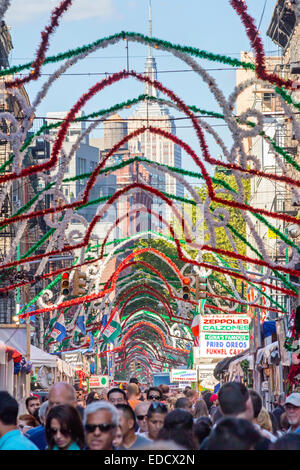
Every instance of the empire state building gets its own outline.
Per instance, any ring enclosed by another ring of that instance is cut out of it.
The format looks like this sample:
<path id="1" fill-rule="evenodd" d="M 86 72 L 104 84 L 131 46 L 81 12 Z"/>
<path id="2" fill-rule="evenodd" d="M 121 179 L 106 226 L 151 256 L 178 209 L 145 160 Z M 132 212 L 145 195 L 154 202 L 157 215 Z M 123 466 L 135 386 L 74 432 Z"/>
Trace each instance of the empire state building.
<path id="1" fill-rule="evenodd" d="M 129 146 L 131 153 L 139 152 L 144 154 L 145 158 L 155 162 L 177 168 L 181 168 L 181 148 L 172 141 L 160 135 L 152 133 L 148 130 L 129 141 Z M 153 127 L 159 128 L 176 136 L 176 129 L 173 117 L 171 116 L 167 107 L 159 102 L 146 100 L 142 102 L 128 121 L 128 132 L 130 133 L 139 128 L 147 126 L 147 123 Z M 183 187 L 176 179 L 168 174 L 160 172 L 155 172 L 158 176 L 152 180 L 156 183 L 152 185 L 157 189 L 177 196 L 183 197 L 184 194 Z M 152 81 L 157 79 L 157 70 L 155 58 L 153 57 L 151 45 L 149 51 L 145 66 L 145 76 L 149 77 Z M 170 221 L 172 217 L 172 212 L 169 206 L 158 197 L 155 202 L 160 206 L 160 211 L 163 217 Z M 145 83 L 144 94 L 158 98 L 159 94 L 155 87 L 148 83 Z M 149 7 L 149 36 L 152 37 L 151 5 Z M 163 212 L 161 209 L 163 205 Z"/>

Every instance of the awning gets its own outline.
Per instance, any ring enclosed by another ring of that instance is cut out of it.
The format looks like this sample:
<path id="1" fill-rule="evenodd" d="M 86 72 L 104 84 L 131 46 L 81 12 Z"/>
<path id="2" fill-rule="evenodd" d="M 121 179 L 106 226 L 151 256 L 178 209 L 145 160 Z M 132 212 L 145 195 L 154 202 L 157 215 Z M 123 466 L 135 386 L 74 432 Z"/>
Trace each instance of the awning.
<path id="1" fill-rule="evenodd" d="M 30 349 L 30 360 L 32 363 L 33 367 L 40 367 L 44 366 L 52 368 L 56 368 L 56 357 L 38 348 L 31 344 Z"/>
<path id="2" fill-rule="evenodd" d="M 229 380 L 233 380 L 236 375 L 243 375 L 244 373 L 240 363 L 243 361 L 248 361 L 249 363 L 249 369 L 253 369 L 254 361 L 253 362 L 253 357 L 248 351 L 248 353 L 241 356 L 237 358 L 229 364 L 228 370 L 229 374 Z"/>
<path id="3" fill-rule="evenodd" d="M 236 359 L 230 363 L 229 368 L 232 367 L 233 367 L 241 363 L 241 362 L 246 360 L 249 361 L 249 369 L 253 369 L 254 363 L 253 359 L 253 355 L 249 354 L 245 354 L 245 356 L 242 356 Z"/>
<path id="4" fill-rule="evenodd" d="M 260 364 L 262 362 L 266 363 L 271 364 L 271 354 L 276 351 L 278 352 L 278 341 L 276 341 L 258 350 L 256 360 L 256 364 Z"/>
<path id="5" fill-rule="evenodd" d="M 2 341 L 5 345 L 10 347 L 18 351 L 21 355 L 26 356 L 27 349 L 26 344 L 26 327 L 24 328 L 20 327 L 18 328 L 14 327 L 2 328 L 0 326 L 0 341 Z"/>
<path id="6" fill-rule="evenodd" d="M 245 358 L 243 357 L 246 353 L 248 356 L 249 352 L 249 349 L 248 349 L 246 350 L 245 350 L 241 353 L 237 355 L 232 357 L 226 358 L 220 361 L 216 366 L 213 373 L 214 377 L 218 380 L 220 380 L 222 373 L 223 372 L 228 369 L 230 364 L 234 361 L 237 360 L 242 357 L 242 360 Z"/>

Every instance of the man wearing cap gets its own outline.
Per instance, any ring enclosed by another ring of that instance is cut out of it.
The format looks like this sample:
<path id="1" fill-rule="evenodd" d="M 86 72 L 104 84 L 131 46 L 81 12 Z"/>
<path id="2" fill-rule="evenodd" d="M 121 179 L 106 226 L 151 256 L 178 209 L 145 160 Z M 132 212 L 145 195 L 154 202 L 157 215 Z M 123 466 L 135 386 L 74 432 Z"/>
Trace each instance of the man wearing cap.
<path id="1" fill-rule="evenodd" d="M 294 392 L 291 394 L 286 398 L 284 407 L 285 409 L 287 419 L 290 425 L 290 427 L 287 432 L 295 432 L 300 425 L 300 393 L 298 392 Z"/>

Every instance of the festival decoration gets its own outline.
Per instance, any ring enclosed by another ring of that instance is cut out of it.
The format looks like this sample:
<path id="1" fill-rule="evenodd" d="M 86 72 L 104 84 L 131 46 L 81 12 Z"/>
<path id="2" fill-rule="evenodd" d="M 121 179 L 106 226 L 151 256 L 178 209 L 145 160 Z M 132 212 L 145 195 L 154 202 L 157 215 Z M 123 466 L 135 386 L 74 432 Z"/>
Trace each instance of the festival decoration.
<path id="1" fill-rule="evenodd" d="M 46 57 L 50 39 L 63 15 L 72 4 L 72 0 L 64 0 L 52 12 L 49 24 L 41 34 L 41 41 L 33 62 L 0 71 L 0 76 L 4 78 L 0 88 L 0 96 L 12 95 L 22 107 L 22 117 L 18 121 L 12 113 L 0 112 L 0 118 L 11 123 L 12 133 L 0 132 L 0 138 L 11 144 L 12 153 L 0 168 L 0 209 L 10 193 L 13 181 L 36 177 L 43 181 L 43 188 L 15 212 L 0 220 L 0 232 L 11 225 L 16 234 L 10 248 L 1 261 L 0 295 L 6 295 L 18 289 L 53 279 L 19 311 L 19 319 L 54 312 L 45 338 L 52 346 L 64 351 L 79 349 L 75 337 L 79 338 L 80 347 L 87 346 L 87 352 L 94 351 L 95 344 L 113 343 L 113 354 L 121 354 L 115 364 L 125 367 L 135 355 L 147 369 L 160 370 L 167 353 L 170 364 L 185 365 L 191 350 L 177 347 L 171 328 L 176 322 L 185 328 L 198 329 L 193 312 L 197 304 L 192 286 L 186 299 L 181 290 L 181 285 L 190 273 L 206 274 L 208 281 L 204 311 L 238 312 L 246 305 L 283 316 L 287 309 L 273 297 L 274 292 L 297 298 L 297 290 L 287 275 L 299 276 L 300 247 L 278 227 L 278 222 L 300 224 L 299 219 L 291 215 L 250 205 L 246 196 L 244 183 L 258 177 L 290 186 L 295 201 L 300 201 L 298 172 L 300 167 L 295 158 L 264 132 L 264 114 L 251 108 L 238 117 L 233 112 L 238 96 L 255 82 L 253 78 L 236 87 L 227 100 L 214 80 L 194 58 L 216 61 L 255 72 L 255 80 L 267 85 L 277 95 L 286 116 L 290 119 L 295 137 L 300 141 L 300 127 L 295 118 L 293 109 L 300 107 L 289 93 L 299 88 L 300 84 L 266 71 L 263 45 L 253 20 L 247 12 L 246 1 L 230 0 L 230 4 L 241 19 L 255 54 L 255 64 L 131 32 L 121 32 L 55 56 Z M 106 48 L 123 40 L 152 46 L 172 54 L 186 64 L 207 86 L 221 112 L 203 110 L 194 105 L 187 105 L 179 96 L 159 82 L 132 70 L 117 72 L 96 83 L 77 100 L 61 122 L 43 126 L 33 135 L 27 136 L 37 108 L 61 74 L 96 50 Z M 134 106 L 142 101 L 159 104 L 181 112 L 192 126 L 201 150 L 201 155 L 179 137 L 150 123 L 129 133 L 113 146 L 100 160 L 96 168 L 87 173 L 68 178 L 65 171 L 83 141 L 100 122 L 104 122 L 117 111 Z M 197 172 L 176 168 L 135 155 L 128 160 L 114 165 L 109 164 L 120 149 L 138 137 L 150 134 L 182 148 L 198 167 Z M 90 199 L 93 188 L 107 176 L 135 164 L 164 176 L 174 178 L 184 186 L 189 196 L 184 198 L 158 190 L 144 180 L 132 181 L 109 196 Z M 106 88 L 131 78 L 155 88 L 164 98 L 144 94 L 82 117 L 77 115 L 90 100 Z M 149 215 L 162 224 L 164 232 L 145 231 L 156 240 L 164 241 L 175 251 L 174 261 L 159 249 L 137 247 L 143 232 L 110 241 L 114 231 L 137 214 Z M 159 200 L 169 207 L 174 221 L 167 220 L 157 212 L 139 204 L 115 218 L 99 243 L 96 227 L 116 204 L 140 193 Z M 268 144 L 282 172 L 264 172 L 257 157 L 246 153 L 244 139 L 259 136 Z M 262 223 L 280 239 L 279 251 L 290 250 L 288 262 L 275 261 L 270 257 L 264 243 L 253 222 L 253 218 Z M 45 82 L 29 107 L 19 89 L 32 80 L 38 81 L 44 64 L 57 63 L 66 60 Z M 88 284 L 85 295 L 70 298 L 71 290 L 62 291 L 56 299 L 53 292 L 65 277 L 72 284 L 76 271 L 86 267 Z M 17 257 L 17 247 L 30 224 L 36 219 L 41 219 L 47 228 L 43 235 L 27 252 Z M 43 163 L 25 164 L 27 151 L 39 137 L 51 145 L 51 158 Z M 64 145 L 70 126 L 87 118 L 96 119 L 78 137 L 67 154 Z M 233 140 L 232 148 L 228 148 L 212 126 L 204 119 L 209 116 L 224 120 Z M 45 266 L 51 257 L 63 254 L 74 254 L 72 265 L 45 274 Z M 238 211 L 256 246 L 230 222 L 230 210 Z M 63 192 L 62 185 L 72 181 L 82 181 L 83 189 L 71 202 Z M 236 186 L 209 174 L 208 165 L 230 171 Z M 142 257 L 153 255 L 156 263 L 162 260 L 175 279 L 170 280 Z M 195 177 L 204 184 L 207 193 L 204 202 L 191 183 L 186 182 L 186 176 Z M 293 325 L 285 346 L 292 351 L 297 350 L 298 330 Z M 103 282 L 105 269 L 120 253 L 123 258 L 111 276 Z M 184 204 L 199 210 L 201 214 L 195 226 L 189 212 L 183 215 L 181 209 Z M 207 135 L 214 139 L 223 157 L 215 158 L 211 155 Z M 236 280 L 254 290 L 251 301 L 237 289 Z M 217 231 L 221 227 L 231 248 L 217 246 Z M 145 297 L 154 303 L 145 313 L 134 306 Z M 97 204 L 97 210 L 89 222 L 79 211 Z M 11 2 L 3 0 L 0 4 L 0 17 L 4 15 Z M 48 208 L 41 205 L 46 196 L 54 201 Z M 291 6 L 299 18 L 299 2 L 291 2 Z M 240 253 L 237 240 L 251 250 Z M 24 77 L 10 77 L 24 70 L 30 70 Z M 72 227 L 74 220 L 81 224 L 82 232 Z M 56 137 L 48 136 L 48 130 L 57 129 Z M 137 243 L 135 250 L 128 246 L 128 241 Z M 203 237 L 199 237 L 199 229 L 204 223 Z M 36 301 L 38 308 L 27 310 Z M 22 365 L 30 373 L 30 363 Z M 255 272 L 249 276 L 249 266 Z M 146 277 L 142 283 L 139 274 Z M 15 374 L 19 367 L 16 361 Z M 78 372 L 81 381 L 85 378 Z"/>

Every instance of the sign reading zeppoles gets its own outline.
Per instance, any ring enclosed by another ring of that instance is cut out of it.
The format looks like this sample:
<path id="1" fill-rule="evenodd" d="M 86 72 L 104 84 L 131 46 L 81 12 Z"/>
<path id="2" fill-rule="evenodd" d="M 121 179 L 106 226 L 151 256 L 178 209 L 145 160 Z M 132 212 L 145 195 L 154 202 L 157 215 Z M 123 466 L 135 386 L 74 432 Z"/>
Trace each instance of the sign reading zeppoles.
<path id="1" fill-rule="evenodd" d="M 200 353 L 201 357 L 223 357 L 234 356 L 249 348 L 249 328 L 251 320 L 247 315 L 229 314 L 217 314 L 213 315 L 204 315 L 200 317 Z"/>

